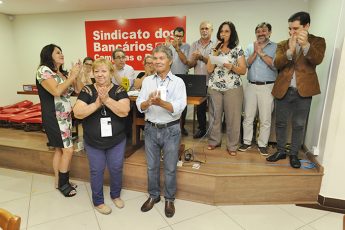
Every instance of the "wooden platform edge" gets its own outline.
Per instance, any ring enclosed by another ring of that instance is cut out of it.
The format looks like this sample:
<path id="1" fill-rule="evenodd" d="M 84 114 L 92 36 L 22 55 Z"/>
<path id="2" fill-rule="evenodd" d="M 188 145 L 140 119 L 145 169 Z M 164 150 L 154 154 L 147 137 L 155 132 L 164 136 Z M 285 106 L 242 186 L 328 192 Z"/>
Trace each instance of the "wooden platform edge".
<path id="1" fill-rule="evenodd" d="M 209 174 L 200 174 L 189 172 L 185 170 L 179 170 L 177 176 L 177 192 L 176 197 L 180 199 L 213 205 L 230 204 L 312 204 L 317 203 L 323 173 L 318 173 L 310 175 L 239 175 L 217 176 Z M 53 152 L 34 150 L 4 146 L 0 146 L 0 167 L 51 175 L 53 175 L 52 163 Z M 143 192 L 147 192 L 147 169 L 146 165 L 135 164 L 125 161 L 123 175 L 123 188 Z M 73 155 L 70 177 L 85 181 L 89 181 L 89 169 L 86 155 L 80 153 Z M 106 170 L 105 177 L 105 184 L 109 184 L 109 176 Z M 162 183 L 164 176 L 161 174 Z"/>

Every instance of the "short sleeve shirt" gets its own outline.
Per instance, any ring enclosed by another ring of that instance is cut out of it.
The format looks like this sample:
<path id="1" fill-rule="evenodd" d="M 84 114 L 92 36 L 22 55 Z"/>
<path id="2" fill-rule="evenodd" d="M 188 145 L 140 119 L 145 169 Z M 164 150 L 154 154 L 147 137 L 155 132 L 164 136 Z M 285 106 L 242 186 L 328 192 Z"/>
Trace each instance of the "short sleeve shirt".
<path id="1" fill-rule="evenodd" d="M 87 117 L 83 119 L 82 123 L 83 127 L 84 135 L 84 140 L 90 145 L 96 148 L 101 149 L 107 149 L 112 147 L 119 143 L 126 137 L 125 130 L 125 122 L 127 118 L 120 117 L 113 113 L 110 109 L 104 106 L 99 109 Z M 84 87 L 79 94 L 78 99 L 88 104 L 94 103 L 98 97 L 97 90 L 93 84 Z M 103 117 L 111 117 L 112 132 L 112 136 L 108 137 L 101 137 L 101 128 L 100 119 Z M 117 101 L 124 98 L 128 98 L 127 92 L 120 86 L 114 85 L 108 93 L 109 97 Z"/>

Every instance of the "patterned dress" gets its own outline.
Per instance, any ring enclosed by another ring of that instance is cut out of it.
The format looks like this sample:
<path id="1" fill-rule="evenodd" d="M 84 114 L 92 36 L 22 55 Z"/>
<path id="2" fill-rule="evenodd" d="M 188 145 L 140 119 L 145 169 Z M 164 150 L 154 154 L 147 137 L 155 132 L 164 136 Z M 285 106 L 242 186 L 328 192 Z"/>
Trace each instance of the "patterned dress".
<path id="1" fill-rule="evenodd" d="M 42 117 L 43 125 L 47 135 L 49 143 L 49 146 L 61 148 L 67 148 L 73 146 L 72 135 L 72 121 L 71 114 L 72 108 L 70 100 L 70 96 L 74 90 L 71 86 L 60 96 L 54 96 L 47 91 L 41 84 L 43 80 L 54 78 L 58 84 L 62 84 L 65 80 L 47 66 L 40 66 L 37 71 L 36 78 L 36 84 L 38 88 L 38 92 L 41 104 L 42 112 Z"/>
<path id="2" fill-rule="evenodd" d="M 242 81 L 240 75 L 237 74 L 221 65 L 216 65 L 215 69 L 214 70 L 209 79 L 209 87 L 212 89 L 219 91 L 226 91 L 230 89 L 238 88 L 238 87 L 242 86 Z M 229 52 L 227 53 L 220 52 L 219 56 L 225 56 L 230 61 L 228 62 L 234 64 L 232 65 L 237 65 L 239 57 L 243 56 L 244 55 L 244 51 L 242 49 L 240 45 L 238 45 Z"/>

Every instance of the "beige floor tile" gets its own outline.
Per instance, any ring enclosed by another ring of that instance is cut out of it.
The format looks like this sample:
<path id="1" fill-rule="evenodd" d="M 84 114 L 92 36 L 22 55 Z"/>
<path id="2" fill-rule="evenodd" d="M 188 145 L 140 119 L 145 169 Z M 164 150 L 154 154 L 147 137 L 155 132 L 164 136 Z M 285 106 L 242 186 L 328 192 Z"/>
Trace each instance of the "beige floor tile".
<path id="1" fill-rule="evenodd" d="M 31 227 L 31 226 L 43 223 L 48 222 L 80 213 L 91 210 L 93 209 L 90 202 L 86 189 L 84 185 L 77 188 L 78 194 L 75 196 L 66 198 L 57 190 L 36 195 L 31 197 L 30 207 L 29 214 L 29 222 L 28 226 Z"/>
<path id="2" fill-rule="evenodd" d="M 161 228 L 158 230 L 173 230 L 169 225 L 168 227 Z"/>
<path id="3" fill-rule="evenodd" d="M 73 215 L 59 219 L 45 223 L 33 226 L 28 228 L 27 230 L 62 230 L 60 229 L 69 230 L 98 230 L 99 228 L 96 217 L 93 211 L 91 209 L 90 211 L 84 212 L 79 214 Z"/>
<path id="4" fill-rule="evenodd" d="M 198 203 L 176 199 L 174 203 L 175 205 L 175 215 L 171 218 L 167 218 L 164 211 L 165 207 L 165 202 L 164 197 L 162 197 L 162 201 L 156 205 L 155 206 L 161 214 L 170 225 L 173 224 L 186 220 L 210 211 L 214 210 L 218 207 L 209 205 Z"/>
<path id="5" fill-rule="evenodd" d="M 308 226 L 303 226 L 303 227 L 296 229 L 299 230 L 315 230 L 315 229 L 307 225 Z"/>
<path id="6" fill-rule="evenodd" d="M 291 215 L 297 218 L 302 221 L 302 222 L 307 224 L 316 220 L 328 214 L 330 212 L 326 211 L 320 210 L 302 207 L 297 206 L 292 204 L 293 205 L 278 205 L 277 207 L 281 208 L 287 212 Z"/>
<path id="7" fill-rule="evenodd" d="M 181 222 L 176 224 L 172 225 L 173 230 L 185 230 L 189 229 L 208 230 L 243 230 L 243 229 L 220 210 L 216 208 L 216 210 L 211 211 L 195 217 Z"/>
<path id="8" fill-rule="evenodd" d="M 32 195 L 35 195 L 47 192 L 55 191 L 55 188 L 54 177 L 45 175 L 37 174 L 33 174 L 32 189 L 31 188 Z"/>
<path id="9" fill-rule="evenodd" d="M 117 209 L 114 205 L 110 205 L 113 211 L 110 215 L 103 215 L 95 211 L 98 219 L 99 224 L 102 230 L 111 230 L 115 229 L 128 230 L 133 230 L 137 229 L 144 230 L 154 230 L 163 228 L 168 226 L 168 224 L 156 209 L 155 207 L 151 210 L 145 213 L 141 212 L 140 208 L 142 204 L 147 200 L 147 196 L 142 196 L 138 198 L 126 201 L 126 206 L 122 209 Z"/>
<path id="10" fill-rule="evenodd" d="M 309 227 L 310 226 L 317 230 L 342 230 L 343 228 L 343 214 L 335 213 L 330 213 L 326 215 L 317 220 L 312 223 L 309 224 Z"/>
<path id="11" fill-rule="evenodd" d="M 288 214 L 284 211 L 278 207 L 273 205 L 235 205 L 233 206 L 220 206 L 221 209 L 235 221 L 243 227 L 244 229 L 249 230 L 294 230 L 304 225 L 304 223 L 295 217 Z"/>
<path id="12" fill-rule="evenodd" d="M 26 197 L 24 198 L 18 199 L 2 203 L 0 203 L 0 207 L 7 210 L 13 214 L 18 216 L 21 217 L 21 226 L 20 224 L 21 229 L 26 229 L 28 218 L 28 212 L 30 197 Z"/>
<path id="13" fill-rule="evenodd" d="M 18 171 L 5 169 L 1 168 L 0 171 L 0 182 L 1 180 L 0 189 L 0 203 L 30 196 L 32 177 L 33 176 L 29 173 Z"/>

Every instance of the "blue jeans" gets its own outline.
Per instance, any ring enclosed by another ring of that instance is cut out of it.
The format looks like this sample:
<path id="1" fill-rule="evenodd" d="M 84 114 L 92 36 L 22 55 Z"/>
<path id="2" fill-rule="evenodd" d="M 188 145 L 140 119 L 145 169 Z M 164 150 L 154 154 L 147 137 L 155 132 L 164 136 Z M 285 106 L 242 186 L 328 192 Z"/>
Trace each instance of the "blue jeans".
<path id="1" fill-rule="evenodd" d="M 90 180 L 92 192 L 92 198 L 94 206 L 100 205 L 104 203 L 103 186 L 104 172 L 106 165 L 110 175 L 110 195 L 111 199 L 119 198 L 122 187 L 122 173 L 123 169 L 124 155 L 126 143 L 126 138 L 123 141 L 111 148 L 103 150 L 95 148 L 89 145 L 84 141 L 84 146 L 87 153 L 89 163 L 90 173 Z"/>
<path id="2" fill-rule="evenodd" d="M 181 133 L 180 124 L 176 124 L 166 128 L 159 129 L 146 122 L 145 127 L 145 148 L 147 164 L 148 184 L 148 192 L 151 198 L 156 198 L 160 196 L 160 167 L 161 151 L 163 152 L 164 172 L 165 181 L 164 182 L 164 195 L 165 199 L 173 201 L 175 199 L 176 187 L 176 171 L 178 159 L 178 153 L 180 145 Z"/>
<path id="3" fill-rule="evenodd" d="M 312 97 L 302 97 L 299 95 L 297 90 L 293 88 L 289 88 L 285 96 L 281 99 L 275 99 L 276 117 L 276 133 L 277 145 L 278 151 L 282 153 L 286 153 L 286 148 L 285 150 L 287 135 L 287 126 L 289 117 L 291 116 L 292 132 L 291 142 L 290 155 L 297 155 L 303 141 L 305 125 L 309 114 Z"/>

